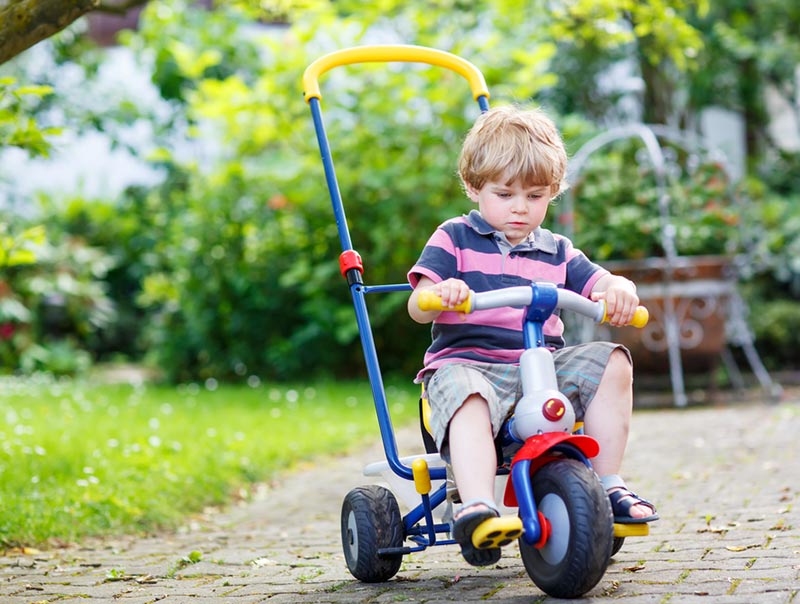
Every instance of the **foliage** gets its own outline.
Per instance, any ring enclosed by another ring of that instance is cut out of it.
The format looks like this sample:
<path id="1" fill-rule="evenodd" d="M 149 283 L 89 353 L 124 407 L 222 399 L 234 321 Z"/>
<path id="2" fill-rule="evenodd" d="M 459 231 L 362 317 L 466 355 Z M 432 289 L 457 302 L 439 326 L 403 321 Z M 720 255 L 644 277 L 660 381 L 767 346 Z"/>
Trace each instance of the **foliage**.
<path id="1" fill-rule="evenodd" d="M 0 271 L 12 267 L 34 263 L 36 259 L 36 249 L 45 243 L 45 232 L 42 226 L 37 226 L 26 228 L 18 233 L 12 233 L 10 225 L 4 222 L 0 222 Z"/>
<path id="2" fill-rule="evenodd" d="M 8 250 L 0 288 L 0 360 L 5 371 L 51 371 L 58 374 L 74 373 L 88 368 L 91 359 L 86 351 L 100 332 L 115 319 L 113 302 L 106 294 L 104 280 L 112 262 L 103 250 L 86 246 L 83 242 L 58 235 L 46 242 L 42 225 L 24 230 L 16 237 L 12 248 Z"/>
<path id="3" fill-rule="evenodd" d="M 153 59 L 156 85 L 183 110 L 200 147 L 215 145 L 202 164 L 184 160 L 166 145 L 153 156 L 171 175 L 163 187 L 124 199 L 120 212 L 127 215 L 135 199 L 151 213 L 145 220 L 156 236 L 139 300 L 152 315 L 146 334 L 157 365 L 173 379 L 238 377 L 244 370 L 282 378 L 314 368 L 337 368 L 338 373 L 353 373 L 362 367 L 350 298 L 337 271 L 338 241 L 307 109 L 299 94 L 300 75 L 307 64 L 331 47 L 354 45 L 375 35 L 363 17 L 341 19 L 329 10 L 303 16 L 290 28 L 248 33 L 245 16 L 230 8 L 208 13 L 172 3 L 173 12 L 153 5 L 144 13 L 140 31 L 129 43 Z M 460 139 L 477 113 L 465 84 L 457 75 L 420 67 L 390 68 L 365 66 L 326 75 L 323 84 L 331 140 L 354 243 L 365 259 L 367 282 L 402 282 L 428 235 L 443 219 L 469 209 L 453 172 Z M 463 56 L 478 55 L 482 48 L 457 33 L 486 26 L 469 13 L 443 14 L 431 21 L 422 7 L 398 7 L 392 19 L 376 13 L 374 26 L 390 37 L 410 27 L 417 42 L 442 47 L 444 43 Z M 402 311 L 404 295 L 391 295 L 375 300 L 371 311 L 378 344 L 387 344 L 386 365 L 411 376 L 427 339 L 427 330 L 412 324 Z M 524 64 L 528 74 L 546 62 L 548 44 L 531 55 L 512 54 L 509 40 L 477 40 L 506 57 L 509 74 Z M 518 82 L 514 93 L 532 95 L 545 82 L 529 79 Z M 505 75 L 499 62 L 485 70 L 490 86 Z M 184 31 L 179 46 L 164 32 Z M 390 94 L 401 100 L 399 105 L 386 102 Z M 326 37 L 338 31 L 335 44 Z M 207 52 L 211 39 L 215 52 Z"/>
<path id="4" fill-rule="evenodd" d="M 746 119 L 748 156 L 754 165 L 764 153 L 775 147 L 768 130 L 770 114 L 766 104 L 766 92 L 781 95 L 789 107 L 795 108 L 796 117 L 800 119 L 797 108 L 800 104 L 800 88 L 795 71 L 800 61 L 800 5 L 779 0 L 769 0 L 753 3 L 742 0 L 716 0 L 709 4 L 709 10 L 701 14 L 687 13 L 687 18 L 703 35 L 706 51 L 698 56 L 698 67 L 688 80 L 689 105 L 696 111 L 710 105 L 722 106 L 740 113 Z"/>
<path id="5" fill-rule="evenodd" d="M 543 96 L 563 112 L 580 112 L 601 122 L 643 120 L 649 123 L 670 123 L 678 112 L 678 92 L 681 80 L 697 66 L 697 58 L 702 52 L 704 44 L 701 34 L 687 19 L 687 13 L 706 14 L 709 2 L 690 3 L 683 0 L 658 0 L 646 2 L 631 0 L 579 0 L 577 1 L 548 3 L 552 21 L 548 29 L 550 37 L 558 42 L 559 50 L 551 66 L 560 81 Z M 641 113 L 632 114 L 619 100 L 632 92 L 637 98 Z M 624 85 L 620 76 L 626 66 L 630 72 Z"/>
<path id="6" fill-rule="evenodd" d="M 89 94 L 52 98 L 48 103 L 61 105 L 72 129 L 95 128 L 160 170 L 165 179 L 158 187 L 134 187 L 117 200 L 53 199 L 43 205 L 43 218 L 50 230 L 104 251 L 110 259 L 99 295 L 114 299 L 116 318 L 91 336 L 72 340 L 100 357 L 121 353 L 137 359 L 144 354 L 172 380 L 240 378 L 249 373 L 284 378 L 319 371 L 347 375 L 364 371 L 349 294 L 339 274 L 336 260 L 340 249 L 309 116 L 299 88 L 304 66 L 328 51 L 358 44 L 393 42 L 421 44 L 449 50 L 474 62 L 485 74 L 494 102 L 542 102 L 563 128 L 571 150 L 586 137 L 589 127 L 564 113 L 578 112 L 602 122 L 616 109 L 616 97 L 603 88 L 603 78 L 617 62 L 633 56 L 645 85 L 645 102 L 662 83 L 668 87 L 704 68 L 704 12 L 716 7 L 673 0 L 550 3 L 513 0 L 445 1 L 435 6 L 391 0 L 376 2 L 218 2 L 211 12 L 183 0 L 154 0 L 143 11 L 140 30 L 123 37 L 157 88 L 157 103 L 142 89 L 136 96 Z M 459 143 L 478 111 L 459 77 L 424 65 L 364 65 L 337 69 L 322 76 L 323 108 L 354 244 L 365 260 L 367 283 L 401 282 L 432 229 L 442 220 L 470 209 L 453 173 Z M 574 189 L 588 195 L 599 208 L 591 213 L 595 235 L 589 245 L 609 257 L 634 248 L 640 256 L 658 250 L 658 220 L 650 174 L 636 169 L 631 150 L 621 152 Z M 735 210 L 719 203 L 713 175 L 685 177 L 672 190 L 674 215 L 686 223 L 677 234 L 686 254 L 725 248 L 738 220 Z M 427 328 L 414 325 L 403 313 L 404 293 L 370 297 L 371 319 L 384 368 L 410 376 L 429 338 Z M 58 61 L 79 58 L 87 84 L 99 70 L 98 54 L 81 51 L 79 28 L 73 27 L 53 42 Z M 133 145 L 123 131 L 129 123 L 147 123 L 157 145 Z M 45 69 L 34 81 L 57 88 L 57 76 Z M 254 22 L 254 14 L 264 22 L 286 19 L 291 25 L 267 26 Z M 608 213 L 612 196 L 624 204 L 621 210 Z M 615 239 L 597 230 L 600 225 L 612 226 Z M 789 176 L 780 185 L 791 188 Z"/>
<path id="7" fill-rule="evenodd" d="M 627 139 L 613 145 L 589 160 L 567 194 L 572 197 L 573 215 L 568 217 L 557 204 L 551 220 L 572 220 L 575 244 L 597 261 L 612 259 L 639 259 L 654 256 L 664 256 L 665 229 L 660 208 L 662 192 L 654 171 L 638 141 Z M 668 217 L 673 229 L 676 251 L 682 255 L 706 255 L 729 254 L 741 251 L 742 238 L 739 196 L 721 165 L 707 158 L 694 165 L 685 151 L 665 145 L 665 156 L 673 159 L 667 167 L 664 195 L 668 205 Z M 690 156 L 697 163 L 697 156 Z"/>
<path id="8" fill-rule="evenodd" d="M 47 138 L 61 133 L 61 129 L 53 127 L 40 127 L 36 120 L 31 114 L 42 101 L 43 97 L 52 94 L 52 88 L 47 86 L 27 85 L 19 84 L 14 77 L 0 77 L 0 150 L 4 147 L 18 147 L 33 155 L 48 156 L 52 145 Z"/>
<path id="9" fill-rule="evenodd" d="M 311 383 L 277 385 L 263 384 L 252 375 L 247 386 L 219 386 L 214 380 L 170 389 L 136 383 L 111 385 L 36 376 L 32 379 L 1 378 L 0 403 L 0 546 L 35 545 L 55 538 L 62 543 L 92 535 L 147 533 L 160 528 L 177 528 L 188 514 L 253 493 L 259 484 L 305 459 L 321 458 L 349 451 L 376 436 L 376 423 L 370 390 L 365 382 Z M 397 426 L 407 424 L 417 416 L 416 389 L 406 381 L 402 387 L 387 383 L 390 407 Z"/>

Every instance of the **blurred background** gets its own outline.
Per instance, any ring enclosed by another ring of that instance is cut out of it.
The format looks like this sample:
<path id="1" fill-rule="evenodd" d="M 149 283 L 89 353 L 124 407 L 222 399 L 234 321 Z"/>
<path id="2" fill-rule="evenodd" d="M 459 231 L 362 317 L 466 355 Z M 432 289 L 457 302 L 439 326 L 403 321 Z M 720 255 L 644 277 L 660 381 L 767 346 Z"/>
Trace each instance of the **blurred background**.
<path id="1" fill-rule="evenodd" d="M 23 41 L 5 46 L 0 67 L 0 372 L 77 375 L 98 366 L 133 364 L 171 383 L 213 379 L 225 382 L 363 376 L 365 372 L 350 296 L 338 270 L 339 244 L 308 108 L 302 98 L 301 75 L 308 63 L 328 52 L 355 45 L 382 43 L 419 44 L 449 51 L 472 61 L 486 76 L 493 104 L 520 103 L 542 106 L 559 124 L 572 157 L 608 132 L 613 134 L 572 175 L 570 197 L 555 202 L 550 227 L 568 228 L 583 251 L 602 262 L 715 255 L 735 259 L 735 282 L 745 310 L 735 315 L 768 370 L 784 384 L 797 380 L 800 325 L 800 5 L 779 0 L 446 1 L 433 3 L 276 0 L 88 2 L 73 18 L 55 22 L 36 6 L 59 2 L 0 2 L 0 11 L 27 10 L 49 28 L 40 41 L 26 36 L 10 18 L 0 19 L 5 38 Z M 364 260 L 367 283 L 401 283 L 433 229 L 443 220 L 470 209 L 454 172 L 461 139 L 479 112 L 460 76 L 425 66 L 393 64 L 343 67 L 322 77 L 323 110 L 354 242 Z M 384 372 L 412 380 L 429 340 L 429 329 L 406 318 L 404 293 L 371 300 L 371 318 Z M 641 141 L 617 129 L 644 123 L 663 143 L 663 166 L 642 152 Z M 722 384 L 731 368 L 715 349 L 709 364 L 685 360 L 683 370 Z M 667 365 L 654 361 L 652 374 L 666 375 Z"/>

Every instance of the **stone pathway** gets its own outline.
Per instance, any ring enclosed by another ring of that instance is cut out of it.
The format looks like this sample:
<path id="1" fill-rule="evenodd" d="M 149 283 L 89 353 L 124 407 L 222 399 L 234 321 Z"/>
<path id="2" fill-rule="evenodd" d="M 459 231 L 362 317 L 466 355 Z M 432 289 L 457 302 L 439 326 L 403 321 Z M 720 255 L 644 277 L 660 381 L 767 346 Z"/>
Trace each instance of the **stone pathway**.
<path id="1" fill-rule="evenodd" d="M 399 574 L 390 582 L 369 585 L 357 582 L 347 571 L 340 543 L 339 515 L 342 499 L 351 487 L 368 481 L 360 474 L 364 464 L 384 457 L 379 443 L 358 455 L 330 460 L 289 474 L 253 502 L 197 520 L 178 534 L 87 542 L 79 546 L 40 552 L 6 552 L 0 559 L 0 604 L 89 604 L 99 602 L 187 604 L 226 603 L 315 604 L 481 602 L 516 604 L 558 601 L 544 595 L 527 577 L 516 544 L 506 549 L 498 566 L 473 569 L 462 560 L 455 546 L 433 547 L 405 558 Z M 658 505 L 661 520 L 653 524 L 649 538 L 629 538 L 596 588 L 577 602 L 800 604 L 800 397 L 775 405 L 744 403 L 725 406 L 636 412 L 623 473 L 635 490 Z M 401 455 L 420 452 L 415 429 L 398 431 Z"/>

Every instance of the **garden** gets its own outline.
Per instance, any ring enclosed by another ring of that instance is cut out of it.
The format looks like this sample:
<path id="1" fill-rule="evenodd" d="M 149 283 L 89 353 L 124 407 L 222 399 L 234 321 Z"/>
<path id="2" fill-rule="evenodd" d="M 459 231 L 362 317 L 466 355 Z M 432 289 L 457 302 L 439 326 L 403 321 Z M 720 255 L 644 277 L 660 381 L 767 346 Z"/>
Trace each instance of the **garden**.
<path id="1" fill-rule="evenodd" d="M 799 8 L 773 0 L 746 9 L 735 0 L 693 3 L 682 0 L 542 2 L 446 0 L 432 7 L 393 0 L 373 3 L 150 0 L 141 3 L 135 29 L 121 30 L 113 47 L 98 46 L 90 34 L 90 15 L 0 64 L 0 529 L 0 546 L 23 547 L 113 533 L 172 529 L 207 505 L 226 505 L 299 462 L 351 449 L 377 433 L 352 304 L 338 269 L 339 242 L 300 79 L 305 66 L 326 52 L 354 45 L 388 42 L 417 44 L 447 50 L 474 62 L 484 73 L 494 104 L 517 102 L 542 105 L 559 125 L 570 153 L 619 124 L 644 123 L 697 132 L 705 110 L 719 108 L 742 117 L 742 170 L 733 179 L 717 158 L 700 162 L 675 148 L 676 164 L 692 167 L 670 178 L 675 243 L 684 256 L 729 255 L 739 258 L 739 283 L 756 347 L 768 370 L 789 381 L 798 369 L 800 337 L 800 146 L 780 141 L 773 122 L 775 101 L 793 110 L 794 141 L 800 140 Z M 401 283 L 434 226 L 467 206 L 454 171 L 461 138 L 478 113 L 461 81 L 432 68 L 413 66 L 355 66 L 325 77 L 327 127 L 352 233 L 369 283 Z M 663 255 L 657 182 L 633 145 L 619 144 L 596 156 L 573 186 L 575 243 L 601 263 Z M 406 316 L 402 292 L 371 301 L 370 316 L 398 422 L 412 422 L 417 414 L 414 376 L 430 334 Z M 87 186 L 37 188 L 9 166 L 49 165 L 72 139 L 98 135 L 151 176 L 104 193 Z M 109 66 L 123 55 L 143 77 L 133 87 L 109 78 Z M 135 381 L 110 383 L 109 368 L 135 366 Z M 551 216 L 556 231 L 564 225 L 558 199 Z"/>

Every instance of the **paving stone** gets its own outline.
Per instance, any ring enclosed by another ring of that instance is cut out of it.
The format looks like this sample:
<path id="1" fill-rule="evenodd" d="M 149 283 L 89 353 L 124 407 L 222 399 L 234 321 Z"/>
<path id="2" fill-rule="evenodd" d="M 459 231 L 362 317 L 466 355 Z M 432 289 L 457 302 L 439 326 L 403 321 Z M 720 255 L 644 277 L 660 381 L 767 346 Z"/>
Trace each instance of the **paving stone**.
<path id="1" fill-rule="evenodd" d="M 542 593 L 527 576 L 516 544 L 506 548 L 498 566 L 473 569 L 462 560 L 455 545 L 438 546 L 406 556 L 398 576 L 383 584 L 362 584 L 349 575 L 341 548 L 339 521 L 341 500 L 352 487 L 371 481 L 360 474 L 363 466 L 384 456 L 380 442 L 356 455 L 328 460 L 285 476 L 260 499 L 202 519 L 175 533 L 145 538 L 127 537 L 99 540 L 30 555 L 0 554 L 0 604 L 121 602 L 125 604 L 256 604 L 313 604 L 492 602 L 510 604 L 559 602 Z M 634 416 L 623 472 L 632 488 L 658 505 L 661 520 L 652 524 L 650 537 L 628 538 L 598 585 L 577 602 L 647 604 L 800 604 L 800 394 L 780 404 L 734 403 L 712 407 L 637 411 Z M 422 452 L 416 429 L 402 429 L 396 434 L 402 455 Z M 203 553 L 201 562 L 183 566 L 181 560 L 194 550 Z M 118 581 L 108 580 L 112 569 L 122 574 Z"/>

